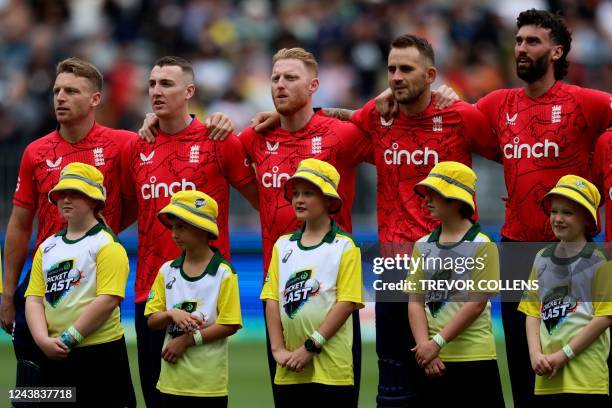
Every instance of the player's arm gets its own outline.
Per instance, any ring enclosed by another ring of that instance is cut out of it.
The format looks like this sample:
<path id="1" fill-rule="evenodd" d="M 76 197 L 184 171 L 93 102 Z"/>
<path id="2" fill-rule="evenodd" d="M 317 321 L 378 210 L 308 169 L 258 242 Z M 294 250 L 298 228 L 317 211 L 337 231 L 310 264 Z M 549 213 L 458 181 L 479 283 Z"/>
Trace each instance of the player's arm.
<path id="1" fill-rule="evenodd" d="M 76 320 L 73 325 L 82 336 L 86 337 L 103 325 L 108 319 L 115 308 L 118 307 L 123 298 L 119 296 L 102 294 L 97 296 L 85 309 L 81 315 Z"/>
<path id="2" fill-rule="evenodd" d="M 251 120 L 249 126 L 257 132 L 261 132 L 278 126 L 280 125 L 280 114 L 275 111 L 269 111 L 265 112 L 258 112 Z M 354 112 L 353 110 L 338 108 L 322 108 L 321 110 L 324 115 L 330 117 L 334 117 L 346 121 L 350 121 Z"/>
<path id="3" fill-rule="evenodd" d="M 542 375 L 552 372 L 552 367 L 542 352 L 541 346 L 540 335 L 541 320 L 537 317 L 526 315 L 526 333 L 527 337 L 530 361 L 531 361 L 532 368 L 537 375 Z"/>
<path id="4" fill-rule="evenodd" d="M 232 120 L 226 115 L 220 112 L 215 112 L 208 117 L 205 121 L 205 124 L 209 131 L 208 133 L 208 137 L 213 140 L 225 140 L 234 130 L 234 126 Z M 150 143 L 154 143 L 159 130 L 159 118 L 153 113 L 147 113 L 141 127 L 138 131 L 138 137 L 145 140 Z"/>
<path id="5" fill-rule="evenodd" d="M 257 210 L 259 210 L 258 190 L 255 172 L 250 162 L 244 147 L 241 141 L 238 137 L 231 135 L 222 143 L 216 143 L 216 147 L 220 164 L 221 170 L 233 187 Z"/>
<path id="6" fill-rule="evenodd" d="M 237 188 L 240 194 L 251 204 L 254 209 L 259 210 L 259 199 L 257 182 L 254 179 L 247 184 Z"/>
<path id="7" fill-rule="evenodd" d="M 21 207 L 14 205 L 9 220 L 6 233 L 5 248 L 3 285 L 4 289 L 0 311 L 3 329 L 8 333 L 12 333 L 15 316 L 14 296 L 28 251 L 28 245 L 32 230 L 32 225 L 35 214 L 35 210 Z"/>
<path id="8" fill-rule="evenodd" d="M 399 110 L 399 106 L 395 100 L 392 92 L 390 88 L 387 88 L 375 98 L 375 106 L 380 115 L 386 117 L 398 115 Z M 432 91 L 432 95 L 436 109 L 444 109 L 460 100 L 459 95 L 452 88 L 444 84 Z"/>

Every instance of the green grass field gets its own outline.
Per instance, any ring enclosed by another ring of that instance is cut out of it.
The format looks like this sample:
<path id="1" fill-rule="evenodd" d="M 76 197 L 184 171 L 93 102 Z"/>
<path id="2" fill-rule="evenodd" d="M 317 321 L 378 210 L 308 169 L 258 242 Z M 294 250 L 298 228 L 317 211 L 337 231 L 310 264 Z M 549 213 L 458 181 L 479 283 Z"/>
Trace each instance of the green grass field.
<path id="1" fill-rule="evenodd" d="M 230 341 L 230 407 L 272 407 L 272 395 L 267 366 L 266 350 L 264 342 L 240 341 Z M 378 368 L 374 342 L 364 342 L 362 356 L 362 375 L 359 407 L 366 408 L 375 407 L 376 390 L 378 378 Z M 3 332 L 0 336 L 0 407 L 9 407 L 7 389 L 14 386 L 15 364 L 14 354 L 7 335 Z M 499 365 L 507 408 L 512 408 L 514 404 L 510 402 L 506 359 L 500 322 L 494 320 L 494 331 L 496 335 Z M 129 342 L 128 349 L 133 380 L 139 407 L 144 407 L 138 376 L 136 346 L 135 342 Z"/>

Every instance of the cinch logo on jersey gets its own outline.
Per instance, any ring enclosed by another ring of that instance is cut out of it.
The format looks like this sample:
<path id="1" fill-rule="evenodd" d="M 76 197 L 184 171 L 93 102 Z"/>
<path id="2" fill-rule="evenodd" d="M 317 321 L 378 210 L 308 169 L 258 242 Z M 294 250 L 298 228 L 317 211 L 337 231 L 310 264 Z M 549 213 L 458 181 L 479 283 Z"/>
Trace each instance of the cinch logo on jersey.
<path id="1" fill-rule="evenodd" d="M 70 259 L 58 263 L 52 266 L 48 272 L 47 270 L 46 285 L 46 292 L 45 297 L 48 303 L 54 308 L 59 302 L 68 292 L 72 286 L 78 286 L 81 278 L 81 274 L 79 270 L 73 267 L 74 263 L 74 259 Z"/>
<path id="2" fill-rule="evenodd" d="M 311 278 L 312 270 L 308 269 L 296 272 L 290 276 L 285 285 L 285 289 L 283 293 L 283 307 L 287 315 L 292 319 L 296 316 L 297 313 L 310 297 L 318 294 L 320 288 L 320 284 L 316 279 Z"/>
<path id="3" fill-rule="evenodd" d="M 515 137 L 512 143 L 505 144 L 503 148 L 504 157 L 508 159 L 514 158 L 517 159 L 524 158 L 559 157 L 559 145 L 546 139 L 542 142 L 537 142 L 532 145 L 525 143 L 519 145 L 520 139 L 519 137 Z"/>
<path id="4" fill-rule="evenodd" d="M 569 291 L 567 286 L 563 286 L 552 289 L 544 296 L 541 309 L 541 317 L 549 333 L 552 334 L 557 327 L 565 320 L 570 313 L 575 311 L 578 304 L 578 300 L 572 296 L 568 295 Z"/>
<path id="5" fill-rule="evenodd" d="M 193 300 L 186 300 L 181 303 L 175 304 L 172 308 L 183 310 L 189 313 L 194 313 L 197 309 L 197 301 Z M 169 325 L 168 331 L 169 335 L 173 338 L 178 337 L 185 333 L 175 324 Z"/>
<path id="6" fill-rule="evenodd" d="M 427 292 L 425 302 L 430 312 L 433 317 L 437 317 L 439 313 L 444 307 L 450 297 L 457 293 L 457 290 L 453 289 L 454 290 L 431 290 Z M 437 281 L 447 281 L 447 282 L 451 280 L 451 270 L 442 270 L 437 272 L 432 276 L 432 280 Z"/>
<path id="7" fill-rule="evenodd" d="M 59 170 L 62 162 L 62 157 L 60 156 L 61 157 L 57 158 L 55 162 L 52 161 L 48 159 L 47 158 L 46 163 L 48 167 L 47 171 Z"/>
<path id="8" fill-rule="evenodd" d="M 391 165 L 400 165 L 405 164 L 409 165 L 412 164 L 421 165 L 438 164 L 438 152 L 427 147 L 423 150 L 415 150 L 411 152 L 407 150 L 398 150 L 399 144 L 394 142 L 391 149 L 386 149 L 384 152 L 383 157 L 386 164 Z"/>
<path id="9" fill-rule="evenodd" d="M 285 181 L 290 178 L 290 175 L 286 173 L 278 173 L 279 169 L 277 165 L 272 168 L 272 173 L 268 172 L 263 173 L 261 181 L 263 186 L 269 188 L 271 187 L 276 188 L 281 188 L 284 182 Z"/>
<path id="10" fill-rule="evenodd" d="M 196 190 L 195 184 L 183 178 L 180 182 L 178 181 L 169 184 L 163 183 L 156 183 L 156 177 L 152 176 L 149 181 L 149 184 L 144 184 L 141 188 L 141 192 L 143 199 L 149 199 L 163 197 L 169 197 L 179 191 L 192 190 Z"/>

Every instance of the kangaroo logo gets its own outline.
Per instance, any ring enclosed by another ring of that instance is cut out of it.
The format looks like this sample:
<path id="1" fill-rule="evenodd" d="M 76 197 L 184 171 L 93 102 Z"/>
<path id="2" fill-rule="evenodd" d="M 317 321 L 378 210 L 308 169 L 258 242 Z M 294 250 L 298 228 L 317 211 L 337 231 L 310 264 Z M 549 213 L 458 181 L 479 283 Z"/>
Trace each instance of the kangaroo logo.
<path id="1" fill-rule="evenodd" d="M 47 166 L 51 169 L 58 169 L 62 162 L 62 158 L 61 156 L 54 162 L 48 159 L 46 161 Z"/>
<path id="2" fill-rule="evenodd" d="M 140 155 L 140 159 L 143 163 L 141 164 L 146 164 L 151 163 L 152 159 L 154 155 L 155 151 L 153 150 L 148 156 L 141 152 Z"/>

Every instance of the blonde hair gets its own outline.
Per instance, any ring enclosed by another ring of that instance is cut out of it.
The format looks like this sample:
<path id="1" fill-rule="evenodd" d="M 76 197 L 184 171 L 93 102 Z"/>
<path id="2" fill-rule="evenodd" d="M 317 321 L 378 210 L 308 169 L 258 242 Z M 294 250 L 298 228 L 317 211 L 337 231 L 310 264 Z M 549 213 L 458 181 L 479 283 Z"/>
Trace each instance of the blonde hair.
<path id="1" fill-rule="evenodd" d="M 99 70 L 92 64 L 88 62 L 75 57 L 70 57 L 58 63 L 56 70 L 56 76 L 62 73 L 70 73 L 78 77 L 83 77 L 89 81 L 95 91 L 102 91 L 103 81 L 103 77 Z"/>
<path id="2" fill-rule="evenodd" d="M 316 77 L 318 74 L 318 64 L 313 54 L 300 47 L 293 48 L 284 48 L 280 50 L 273 56 L 272 61 L 272 66 L 278 61 L 284 59 L 294 59 L 299 60 L 305 65 L 306 69 L 312 72 Z"/>

